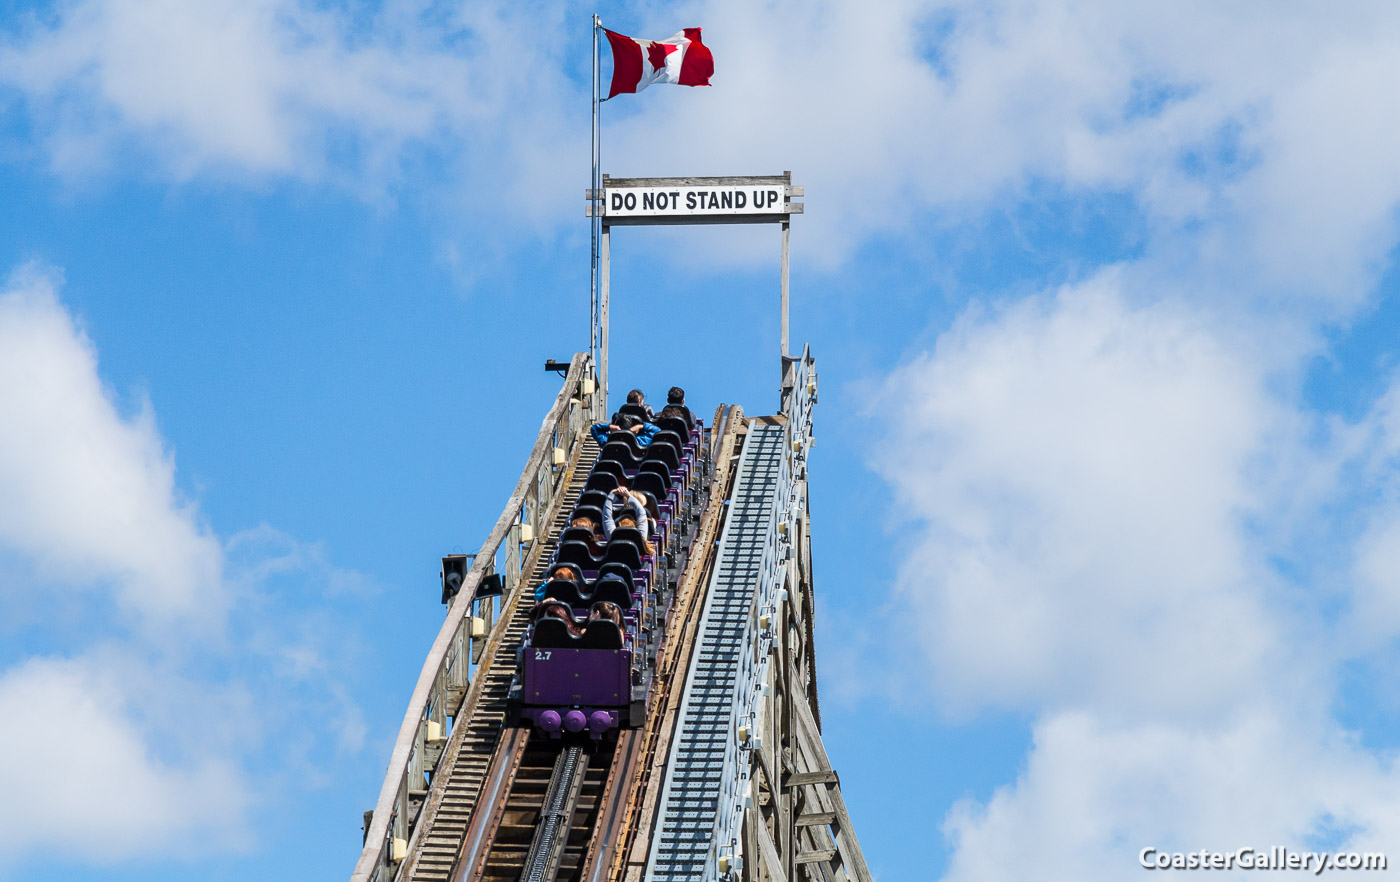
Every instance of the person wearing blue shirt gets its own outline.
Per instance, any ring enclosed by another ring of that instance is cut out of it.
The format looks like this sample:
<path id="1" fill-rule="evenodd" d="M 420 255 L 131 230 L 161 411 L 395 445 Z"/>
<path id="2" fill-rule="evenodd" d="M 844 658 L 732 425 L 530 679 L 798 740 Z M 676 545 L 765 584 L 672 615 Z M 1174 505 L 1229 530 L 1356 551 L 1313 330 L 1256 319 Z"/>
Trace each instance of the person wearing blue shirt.
<path id="1" fill-rule="evenodd" d="M 592 435 L 597 442 L 601 446 L 607 443 L 608 434 L 618 431 L 628 431 L 635 434 L 639 447 L 646 448 L 660 430 L 656 425 L 625 414 L 618 413 L 613 415 L 609 423 L 594 423 L 590 430 Z"/>

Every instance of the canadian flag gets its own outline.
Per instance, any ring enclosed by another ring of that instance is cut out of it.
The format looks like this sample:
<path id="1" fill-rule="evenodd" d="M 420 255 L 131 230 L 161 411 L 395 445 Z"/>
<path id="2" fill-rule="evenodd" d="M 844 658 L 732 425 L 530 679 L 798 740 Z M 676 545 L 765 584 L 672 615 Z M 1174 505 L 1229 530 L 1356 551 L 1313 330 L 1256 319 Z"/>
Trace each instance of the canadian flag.
<path id="1" fill-rule="evenodd" d="M 707 86 L 714 69 L 713 59 L 709 49 L 702 44 L 700 28 L 686 28 L 664 41 L 639 40 L 604 29 L 612 49 L 614 64 L 613 76 L 609 98 L 619 94 L 640 92 L 652 83 L 665 83 L 692 86 Z"/>

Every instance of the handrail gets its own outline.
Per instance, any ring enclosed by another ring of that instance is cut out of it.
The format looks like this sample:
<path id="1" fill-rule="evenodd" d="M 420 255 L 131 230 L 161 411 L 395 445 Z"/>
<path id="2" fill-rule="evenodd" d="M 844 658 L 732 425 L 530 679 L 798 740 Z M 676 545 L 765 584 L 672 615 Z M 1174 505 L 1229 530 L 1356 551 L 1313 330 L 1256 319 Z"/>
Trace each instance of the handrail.
<path id="1" fill-rule="evenodd" d="M 565 470 L 554 454 L 557 446 L 577 436 L 584 424 L 598 418 L 601 406 L 589 352 L 574 354 L 562 388 L 543 422 L 536 443 L 503 512 L 483 544 L 447 612 L 446 618 L 427 656 L 393 748 L 380 795 L 366 826 L 364 846 L 350 882 L 380 882 L 393 877 L 380 874 L 399 865 L 416 820 L 414 798 L 421 798 L 425 775 L 430 775 L 440 755 L 432 755 L 432 746 L 441 744 L 446 735 L 446 718 L 459 708 L 448 708 L 466 689 L 477 590 L 483 578 L 495 570 L 498 553 L 505 545 L 506 596 L 516 586 L 524 558 L 519 545 L 543 539 L 546 526 L 541 519 L 556 494 L 563 490 Z M 531 528 L 527 539 L 523 527 Z"/>

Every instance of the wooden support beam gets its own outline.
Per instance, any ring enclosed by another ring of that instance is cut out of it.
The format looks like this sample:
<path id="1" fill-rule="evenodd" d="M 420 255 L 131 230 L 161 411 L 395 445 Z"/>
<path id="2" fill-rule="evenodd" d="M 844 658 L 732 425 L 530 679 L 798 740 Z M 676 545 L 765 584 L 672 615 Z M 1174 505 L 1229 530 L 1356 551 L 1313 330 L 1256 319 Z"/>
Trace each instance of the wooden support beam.
<path id="1" fill-rule="evenodd" d="M 874 882 L 856 839 L 839 785 L 826 788 L 826 793 L 836 817 L 833 823 L 834 840 L 839 850 L 842 862 L 849 870 L 850 876 L 858 882 Z M 796 740 L 800 751 L 808 761 L 823 771 L 832 769 L 808 704 L 799 698 L 793 701 Z"/>
<path id="2" fill-rule="evenodd" d="M 785 788 L 792 788 L 820 784 L 839 784 L 839 780 L 835 771 L 828 768 L 823 770 L 807 772 L 798 772 L 790 775 L 784 784 Z"/>
<path id="3" fill-rule="evenodd" d="M 799 827 L 823 825 L 830 825 L 835 821 L 837 816 L 835 812 L 817 812 L 799 815 L 795 821 L 795 826 Z"/>
<path id="4" fill-rule="evenodd" d="M 823 862 L 827 862 L 837 856 L 837 849 L 831 848 L 817 851 L 798 853 L 795 863 L 799 864 Z"/>
<path id="5" fill-rule="evenodd" d="M 760 855 L 769 877 L 777 882 L 786 882 L 783 864 L 779 855 L 772 837 L 762 819 L 758 817 L 755 824 L 759 846 Z"/>

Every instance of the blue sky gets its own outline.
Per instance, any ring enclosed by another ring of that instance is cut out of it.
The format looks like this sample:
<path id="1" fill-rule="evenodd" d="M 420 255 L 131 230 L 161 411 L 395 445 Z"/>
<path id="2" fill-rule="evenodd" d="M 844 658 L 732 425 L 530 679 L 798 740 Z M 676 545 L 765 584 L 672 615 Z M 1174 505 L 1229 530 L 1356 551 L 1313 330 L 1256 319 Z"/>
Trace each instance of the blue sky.
<path id="1" fill-rule="evenodd" d="M 656 88 L 605 105 L 604 170 L 615 175 L 794 173 L 808 210 L 793 223 L 792 339 L 811 342 L 822 380 L 812 484 L 823 727 L 869 862 L 880 880 L 1124 879 L 1136 873 L 1139 849 L 1340 848 L 1400 854 L 1400 704 L 1393 689 L 1400 621 L 1400 405 L 1396 255 L 1400 176 L 1395 9 L 1085 2 L 607 4 L 597 10 L 613 29 L 655 39 L 700 24 L 717 60 L 713 89 Z M 559 381 L 540 367 L 587 345 L 588 9 L 570 4 L 0 2 L 0 794 L 1 875 L 35 879 L 346 878 L 422 658 L 439 624 L 437 557 L 476 548 L 502 507 Z M 728 402 L 760 414 L 777 406 L 777 229 L 620 230 L 614 238 L 613 377 L 620 388 L 683 386 L 700 412 Z"/>

